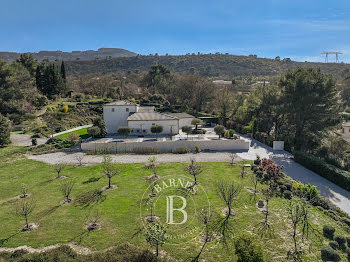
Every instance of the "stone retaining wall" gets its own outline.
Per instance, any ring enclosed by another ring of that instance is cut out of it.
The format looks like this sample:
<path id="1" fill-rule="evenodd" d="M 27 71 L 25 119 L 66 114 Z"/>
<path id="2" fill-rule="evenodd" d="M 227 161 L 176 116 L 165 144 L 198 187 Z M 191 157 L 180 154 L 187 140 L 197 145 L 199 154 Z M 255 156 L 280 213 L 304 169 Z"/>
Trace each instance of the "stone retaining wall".
<path id="1" fill-rule="evenodd" d="M 249 142 L 240 139 L 234 140 L 221 140 L 216 140 L 181 141 L 159 141 L 137 142 L 116 142 L 105 140 L 107 141 L 98 141 L 100 140 L 86 142 L 81 144 L 81 149 L 84 151 L 101 151 L 113 153 L 132 153 L 141 149 L 148 148 L 154 148 L 159 150 L 162 152 L 172 152 L 173 149 L 181 147 L 188 147 L 191 151 L 195 151 L 195 147 L 197 146 L 203 151 L 249 151 Z"/>

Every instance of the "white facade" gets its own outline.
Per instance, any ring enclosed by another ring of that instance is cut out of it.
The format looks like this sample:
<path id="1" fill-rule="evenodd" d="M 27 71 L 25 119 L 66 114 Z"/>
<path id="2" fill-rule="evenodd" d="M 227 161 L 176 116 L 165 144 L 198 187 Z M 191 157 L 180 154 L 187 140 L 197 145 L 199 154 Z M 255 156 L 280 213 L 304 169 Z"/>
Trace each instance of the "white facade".
<path id="1" fill-rule="evenodd" d="M 152 125 L 158 125 L 163 127 L 162 135 L 175 135 L 179 133 L 179 129 L 186 125 L 190 126 L 191 122 L 194 117 L 185 113 L 161 113 L 155 112 L 153 107 L 141 107 L 135 103 L 126 101 L 118 101 L 103 105 L 103 109 L 104 119 L 108 135 L 109 134 L 117 134 L 118 128 L 123 126 L 127 126 L 132 129 L 132 135 L 150 135 Z"/>
<path id="2" fill-rule="evenodd" d="M 106 125 L 107 133 L 110 134 L 116 134 L 119 127 L 128 125 L 127 118 L 133 113 L 137 112 L 138 108 L 137 104 L 128 102 L 120 103 L 124 101 L 120 101 L 120 102 L 111 103 L 104 105 L 103 110 L 104 120 Z"/>
<path id="3" fill-rule="evenodd" d="M 178 118 L 173 120 L 130 120 L 128 121 L 128 125 L 132 130 L 132 134 L 137 135 L 148 135 L 152 134 L 151 129 L 152 125 L 158 125 L 163 127 L 163 132 L 159 134 L 163 134 L 170 135 L 170 134 L 174 135 L 178 134 L 179 130 L 179 122 Z M 142 127 L 142 131 L 141 133 L 141 129 Z"/>

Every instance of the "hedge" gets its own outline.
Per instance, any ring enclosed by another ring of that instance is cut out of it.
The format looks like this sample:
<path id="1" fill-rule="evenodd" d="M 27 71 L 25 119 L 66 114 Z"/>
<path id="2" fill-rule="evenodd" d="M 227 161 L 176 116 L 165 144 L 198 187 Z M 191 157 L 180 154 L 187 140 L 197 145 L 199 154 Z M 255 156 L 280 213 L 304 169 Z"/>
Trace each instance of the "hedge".
<path id="1" fill-rule="evenodd" d="M 323 177 L 331 181 L 341 187 L 345 189 L 350 191 L 350 172 L 343 170 L 325 162 L 314 156 L 310 154 L 303 152 L 295 152 L 294 157 L 295 161 L 318 174 Z"/>

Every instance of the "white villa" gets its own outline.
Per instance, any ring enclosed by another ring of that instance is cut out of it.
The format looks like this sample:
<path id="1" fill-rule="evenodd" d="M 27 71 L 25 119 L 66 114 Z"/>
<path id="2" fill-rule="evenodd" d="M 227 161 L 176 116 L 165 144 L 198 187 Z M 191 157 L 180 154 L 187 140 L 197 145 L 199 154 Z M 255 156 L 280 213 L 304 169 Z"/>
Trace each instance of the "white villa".
<path id="1" fill-rule="evenodd" d="M 103 105 L 103 113 L 107 131 L 108 134 L 116 134 L 119 127 L 126 126 L 130 127 L 132 135 L 147 135 L 151 134 L 151 127 L 154 125 L 158 125 L 163 127 L 162 135 L 176 135 L 183 126 L 190 125 L 192 120 L 194 117 L 185 113 L 163 113 L 155 112 L 153 107 L 142 107 L 133 102 L 125 101 L 117 101 Z"/>

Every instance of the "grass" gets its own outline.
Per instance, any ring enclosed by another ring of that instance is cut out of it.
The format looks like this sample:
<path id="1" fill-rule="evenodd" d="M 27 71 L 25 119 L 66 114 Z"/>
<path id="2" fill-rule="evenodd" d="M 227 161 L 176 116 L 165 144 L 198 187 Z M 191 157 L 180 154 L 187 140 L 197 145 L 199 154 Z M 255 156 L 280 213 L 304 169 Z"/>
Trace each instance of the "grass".
<path id="1" fill-rule="evenodd" d="M 112 184 L 118 185 L 117 189 L 103 192 L 103 198 L 87 207 L 74 204 L 63 205 L 60 189 L 61 183 L 65 180 L 56 180 L 52 165 L 26 159 L 23 154 L 26 150 L 18 147 L 0 149 L 0 184 L 0 246 L 13 247 L 25 245 L 37 248 L 60 243 L 76 242 L 81 245 L 99 250 L 127 242 L 146 248 L 148 247 L 143 234 L 136 234 L 142 227 L 140 215 L 140 203 L 144 212 L 148 212 L 141 203 L 142 196 L 148 186 L 145 180 L 145 176 L 150 175 L 150 171 L 144 169 L 142 164 L 118 165 L 122 173 L 112 178 Z M 198 176 L 198 180 L 207 193 L 212 212 L 219 215 L 224 206 L 215 193 L 215 182 L 220 179 L 225 179 L 233 181 L 242 185 L 242 191 L 235 204 L 235 211 L 236 215 L 233 219 L 233 231 L 236 236 L 243 232 L 254 235 L 256 240 L 264 247 L 264 251 L 268 261 L 285 261 L 287 251 L 292 249 L 291 227 L 287 221 L 286 204 L 288 200 L 274 196 L 270 203 L 270 220 L 275 234 L 270 237 L 261 237 L 256 230 L 265 217 L 256 207 L 252 195 L 244 186 L 252 187 L 249 177 L 240 178 L 241 167 L 237 166 L 232 167 L 227 163 L 203 163 L 204 172 Z M 75 167 L 71 165 L 65 168 L 62 174 L 75 180 L 75 186 L 71 195 L 75 200 L 84 193 L 99 189 L 107 185 L 107 179 L 101 175 L 101 166 L 97 165 L 81 167 Z M 40 228 L 31 232 L 18 232 L 24 225 L 23 219 L 15 215 L 15 205 L 18 200 L 12 199 L 20 194 L 21 183 L 26 183 L 32 196 L 36 201 L 36 208 L 29 220 L 38 224 Z M 228 250 L 215 241 L 211 242 L 206 246 L 202 258 L 206 261 L 235 261 L 233 242 L 230 238 Z M 174 245 L 166 244 L 160 248 L 179 261 L 188 261 L 199 252 L 201 243 L 197 240 L 182 245 Z M 336 228 L 336 234 L 349 236 L 339 224 L 315 207 L 311 207 L 311 219 L 314 227 L 321 232 L 324 224 L 330 225 Z M 313 245 L 304 244 L 304 261 L 319 261 L 321 247 L 329 243 L 323 236 L 317 236 L 313 241 Z M 100 210 L 102 214 L 101 221 L 102 226 L 101 230 L 88 233 L 84 227 L 86 223 L 86 216 L 91 208 Z M 160 164 L 158 174 L 163 177 L 169 175 L 176 177 L 184 175 L 184 163 Z M 193 196 L 197 203 L 206 203 L 206 199 L 201 193 Z M 201 224 L 196 220 L 192 220 L 192 225 L 201 229 Z M 159 215 L 164 222 L 165 217 L 162 213 L 162 204 L 160 204 Z M 266 185 L 259 184 L 258 190 Z"/>
<path id="2" fill-rule="evenodd" d="M 83 139 L 87 139 L 89 136 L 87 130 L 87 128 L 84 128 L 70 132 L 59 135 L 57 137 L 62 139 L 63 140 L 67 140 L 69 137 L 71 133 L 75 133 L 81 137 Z"/>

